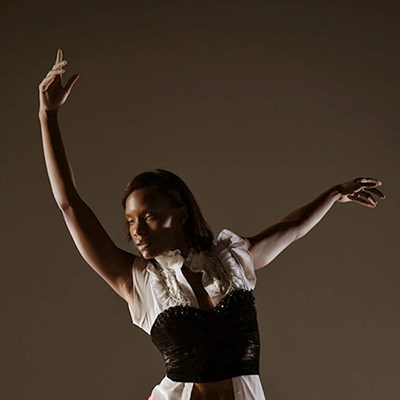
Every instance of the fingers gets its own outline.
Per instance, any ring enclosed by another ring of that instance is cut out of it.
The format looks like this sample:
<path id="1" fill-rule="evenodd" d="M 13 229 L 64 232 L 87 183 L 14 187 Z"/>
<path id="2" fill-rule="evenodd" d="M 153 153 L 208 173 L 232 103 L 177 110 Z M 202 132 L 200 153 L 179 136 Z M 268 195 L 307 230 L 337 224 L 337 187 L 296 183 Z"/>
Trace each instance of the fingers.
<path id="1" fill-rule="evenodd" d="M 42 92 L 46 92 L 51 83 L 54 81 L 55 77 L 55 75 L 53 75 L 48 77 L 47 77 L 43 79 L 39 86 L 39 90 Z"/>
<path id="2" fill-rule="evenodd" d="M 372 199 L 377 205 L 377 203 L 370 194 L 366 193 L 367 191 L 375 194 L 384 200 L 385 196 L 380 190 L 376 189 L 377 186 L 381 186 L 383 184 L 380 180 L 372 178 L 359 178 L 355 180 L 362 184 L 362 190 L 358 193 L 365 196 L 369 199 Z"/>
<path id="3" fill-rule="evenodd" d="M 63 53 L 61 49 L 58 49 L 57 52 L 55 64 L 59 63 L 61 62 L 63 57 Z"/>
<path id="4" fill-rule="evenodd" d="M 45 78 L 42 81 L 39 86 L 39 90 L 42 92 L 46 92 L 51 84 L 56 80 L 58 80 L 61 86 L 62 76 L 65 72 L 64 66 L 69 62 L 66 60 L 62 60 L 63 54 L 61 49 L 58 49 L 57 52 L 56 59 L 55 63 L 52 68 L 47 74 Z M 79 75 L 75 73 L 69 80 L 64 89 L 65 93 L 69 93 L 79 77 Z"/>
<path id="5" fill-rule="evenodd" d="M 354 194 L 352 195 L 351 195 L 346 196 L 352 201 L 363 205 L 371 208 L 375 208 L 377 203 L 376 202 L 373 198 L 372 200 L 374 201 L 370 201 L 362 197 L 358 194 Z M 371 197 L 372 199 L 372 196 Z"/>
<path id="6" fill-rule="evenodd" d="M 61 68 L 65 66 L 68 62 L 67 60 L 64 60 L 60 62 L 55 64 L 54 65 L 52 68 L 52 70 L 56 70 Z"/>
<path id="7" fill-rule="evenodd" d="M 377 179 L 371 178 L 360 177 L 344 184 L 338 186 L 342 196 L 339 200 L 341 202 L 347 202 L 349 201 L 358 203 L 371 208 L 375 208 L 378 203 L 372 195 L 373 194 L 378 196 L 379 198 L 384 199 L 385 195 L 379 190 L 375 187 L 383 185 L 381 181 Z"/>
<path id="8" fill-rule="evenodd" d="M 49 77 L 55 75 L 61 75 L 66 71 L 63 69 L 58 69 L 56 70 L 50 70 L 46 76 L 47 77 Z"/>
<path id="9" fill-rule="evenodd" d="M 360 198 L 358 199 L 366 200 L 367 203 L 372 205 L 374 208 L 377 204 L 377 201 L 374 199 L 372 195 L 365 191 L 361 192 L 360 192 L 358 197 Z"/>
<path id="10" fill-rule="evenodd" d="M 380 197 L 380 198 L 385 199 L 386 197 L 381 191 L 375 188 L 371 188 L 369 189 L 365 189 L 375 194 Z"/>
<path id="11" fill-rule="evenodd" d="M 385 196 L 382 192 L 377 189 L 373 188 L 370 189 L 363 189 L 352 194 L 347 196 L 351 201 L 373 208 L 375 208 L 378 203 L 375 199 L 369 192 L 373 193 L 377 195 L 384 200 Z"/>
<path id="12" fill-rule="evenodd" d="M 367 178 L 361 177 L 354 180 L 357 181 L 359 183 L 364 184 L 362 185 L 368 187 L 381 186 L 382 184 L 382 182 L 377 179 L 371 178 Z"/>
<path id="13" fill-rule="evenodd" d="M 79 79 L 79 75 L 77 73 L 70 78 L 65 87 L 65 91 L 68 93 L 70 93 L 71 90 L 76 81 Z"/>
<path id="14" fill-rule="evenodd" d="M 59 75 L 60 77 L 59 79 L 61 80 L 61 76 L 65 71 L 61 66 L 66 64 L 62 61 L 61 63 L 55 64 L 55 65 L 52 70 L 49 71 L 46 76 L 39 85 L 39 88 L 41 92 L 45 92 L 53 81 L 54 81 L 57 75 Z"/>

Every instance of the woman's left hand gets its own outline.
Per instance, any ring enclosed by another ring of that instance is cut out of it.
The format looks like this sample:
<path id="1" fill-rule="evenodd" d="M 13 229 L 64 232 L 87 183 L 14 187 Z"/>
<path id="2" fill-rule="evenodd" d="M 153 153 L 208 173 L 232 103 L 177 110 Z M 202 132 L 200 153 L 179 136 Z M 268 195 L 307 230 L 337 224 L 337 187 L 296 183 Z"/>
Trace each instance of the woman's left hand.
<path id="1" fill-rule="evenodd" d="M 384 200 L 385 196 L 380 190 L 376 189 L 377 186 L 381 186 L 382 182 L 376 179 L 370 178 L 360 177 L 347 182 L 342 184 L 336 185 L 336 188 L 342 196 L 337 200 L 340 202 L 355 202 L 371 208 L 375 208 L 377 204 L 377 200 L 371 195 L 374 194 Z"/>

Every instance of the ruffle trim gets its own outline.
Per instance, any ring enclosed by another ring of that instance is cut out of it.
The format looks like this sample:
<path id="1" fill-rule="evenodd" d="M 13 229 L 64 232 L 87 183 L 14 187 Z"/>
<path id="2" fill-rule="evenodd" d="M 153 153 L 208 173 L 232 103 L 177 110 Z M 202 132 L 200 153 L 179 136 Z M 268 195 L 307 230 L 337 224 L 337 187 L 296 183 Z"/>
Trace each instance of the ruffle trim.
<path id="1" fill-rule="evenodd" d="M 174 250 L 168 252 L 161 256 L 156 257 L 156 261 L 150 261 L 150 262 L 147 268 L 150 273 L 150 285 L 158 301 L 165 307 L 170 307 L 178 305 L 190 305 L 190 300 L 181 286 L 176 276 L 176 269 L 183 267 L 184 260 L 179 250 Z"/>
<path id="2" fill-rule="evenodd" d="M 232 283 L 235 289 L 240 289 L 244 288 L 250 290 L 254 290 L 256 283 L 256 278 L 252 256 L 248 249 L 247 245 L 244 239 L 226 228 L 219 233 L 216 242 L 216 250 L 224 266 L 230 270 L 232 275 Z"/>
<path id="3" fill-rule="evenodd" d="M 155 258 L 155 260 L 149 262 L 147 269 L 150 274 L 150 285 L 157 299 L 162 305 L 165 308 L 181 305 L 191 305 L 190 299 L 183 289 L 177 278 L 177 270 L 182 268 L 183 264 L 189 267 L 192 272 L 205 272 L 214 284 L 218 286 L 218 291 L 225 295 L 233 290 L 242 289 L 254 289 L 256 280 L 251 255 L 247 249 L 247 245 L 243 239 L 229 230 L 225 229 L 218 236 L 213 247 L 209 251 L 197 252 L 191 248 L 188 257 L 184 258 L 179 249 L 169 251 Z"/>

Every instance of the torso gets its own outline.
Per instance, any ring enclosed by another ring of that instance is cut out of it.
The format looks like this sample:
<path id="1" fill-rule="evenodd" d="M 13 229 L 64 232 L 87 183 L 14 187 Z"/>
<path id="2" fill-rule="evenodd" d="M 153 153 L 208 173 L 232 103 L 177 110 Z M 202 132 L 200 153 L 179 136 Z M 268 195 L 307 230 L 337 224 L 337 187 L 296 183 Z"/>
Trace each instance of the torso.
<path id="1" fill-rule="evenodd" d="M 195 273 L 191 271 L 184 265 L 182 269 L 183 274 L 188 282 L 192 288 L 198 302 L 199 308 L 204 309 L 214 309 L 215 305 L 212 299 L 206 290 L 203 286 L 202 281 L 202 273 L 200 272 Z"/>
<path id="2" fill-rule="evenodd" d="M 152 399 L 173 399 L 184 398 L 189 400 L 232 399 L 260 400 L 265 398 L 256 364 L 258 363 L 255 306 L 252 294 L 256 282 L 256 278 L 250 256 L 241 238 L 227 230 L 219 234 L 211 251 L 194 258 L 190 266 L 194 271 L 203 269 L 203 273 L 183 274 L 187 267 L 181 268 L 187 258 L 172 252 L 154 263 L 138 257 L 132 272 L 134 285 L 128 304 L 132 322 L 148 334 L 164 359 L 166 374 L 160 383 L 152 389 Z M 228 335 L 237 330 L 241 332 L 243 327 L 250 340 L 244 340 L 240 350 L 251 356 L 247 361 L 234 359 L 236 342 L 236 335 Z M 205 340 L 209 331 L 209 323 L 215 331 L 215 343 Z M 179 346 L 186 358 L 177 353 L 169 357 L 169 349 L 173 350 Z M 167 328 L 172 334 L 167 341 L 165 333 Z M 202 357 L 195 357 L 197 351 Z M 202 269 L 200 263 L 204 256 Z"/>
<path id="3" fill-rule="evenodd" d="M 234 395 L 232 379 L 228 379 L 222 381 L 207 383 L 194 383 L 190 400 L 234 400 Z M 198 302 L 200 309 L 213 309 L 215 305 L 212 299 L 202 284 L 202 272 L 194 273 L 184 265 L 182 271 L 185 277 L 192 288 Z"/>
<path id="4" fill-rule="evenodd" d="M 190 400 L 234 400 L 234 394 L 232 382 L 232 378 L 227 380 L 210 383 L 195 383 L 193 386 L 192 392 Z"/>

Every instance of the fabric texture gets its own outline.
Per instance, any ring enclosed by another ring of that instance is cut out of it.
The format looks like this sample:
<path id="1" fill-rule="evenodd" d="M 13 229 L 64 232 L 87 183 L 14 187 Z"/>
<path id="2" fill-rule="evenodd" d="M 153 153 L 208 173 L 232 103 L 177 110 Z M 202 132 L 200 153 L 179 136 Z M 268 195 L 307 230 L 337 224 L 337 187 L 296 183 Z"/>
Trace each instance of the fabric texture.
<path id="1" fill-rule="evenodd" d="M 171 307 L 159 314 L 151 330 L 152 341 L 161 353 L 164 359 L 167 376 L 175 382 L 216 382 L 242 375 L 259 374 L 259 334 L 254 296 L 251 291 L 244 289 L 230 291 L 213 309 L 200 309 L 189 306 L 179 306 Z"/>
<path id="2" fill-rule="evenodd" d="M 196 297 L 181 269 L 184 263 L 195 271 L 203 271 L 202 283 L 216 306 L 230 292 L 243 290 L 250 291 L 255 288 L 256 278 L 252 258 L 243 238 L 224 228 L 217 237 L 211 250 L 200 255 L 191 253 L 186 260 L 181 256 L 179 250 L 174 250 L 156 258 L 157 263 L 137 257 L 132 269 L 133 286 L 131 296 L 128 300 L 128 306 L 132 322 L 150 335 L 154 323 L 159 315 L 171 307 L 188 305 L 192 307 L 199 308 Z M 193 382 L 176 382 L 165 376 L 160 383 L 153 389 L 150 400 L 189 400 L 193 386 Z M 232 380 L 236 400 L 261 400 L 265 399 L 260 379 L 258 374 L 235 376 Z"/>

